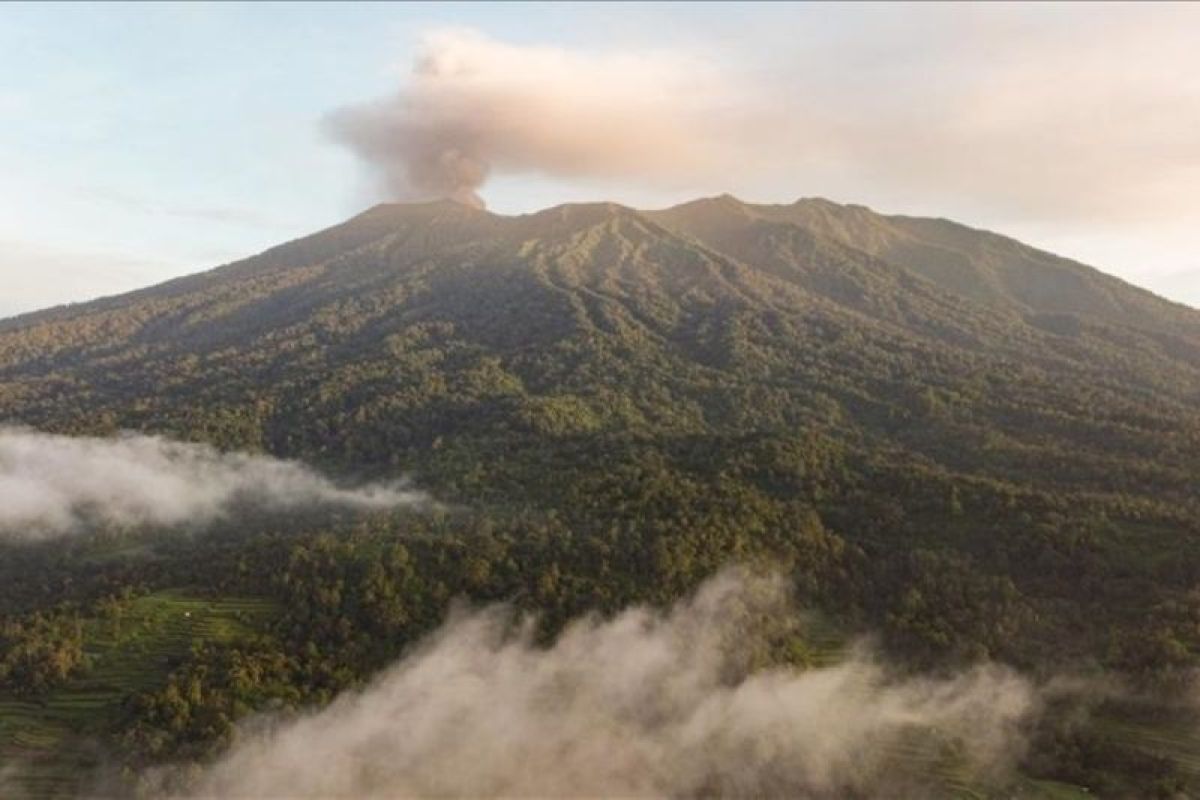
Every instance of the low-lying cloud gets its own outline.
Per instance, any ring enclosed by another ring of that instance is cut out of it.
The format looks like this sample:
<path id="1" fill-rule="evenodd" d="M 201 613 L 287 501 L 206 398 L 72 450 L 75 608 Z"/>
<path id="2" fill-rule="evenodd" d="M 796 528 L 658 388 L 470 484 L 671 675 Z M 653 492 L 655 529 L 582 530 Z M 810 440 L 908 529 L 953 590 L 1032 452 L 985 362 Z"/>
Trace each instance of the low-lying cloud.
<path id="1" fill-rule="evenodd" d="M 270 510 L 282 510 L 312 505 L 333 505 L 364 509 L 383 509 L 421 502 L 422 495 L 399 484 L 373 484 L 351 487 L 340 486 L 299 463 L 243 453 L 223 453 L 207 445 L 173 441 L 155 436 L 128 434 L 112 438 L 71 437 L 12 427 L 0 429 L 0 537 L 34 537 L 72 532 L 90 523 L 126 525 L 173 525 L 210 523 L 237 507 L 248 506 Z"/>
<path id="2" fill-rule="evenodd" d="M 530 625 L 517 623 L 505 608 L 454 615 L 440 630 L 361 692 L 344 695 L 324 710 L 299 719 L 245 729 L 229 753 L 202 774 L 190 790 L 198 797 L 629 796 L 844 796 L 848 793 L 899 796 L 933 778 L 938 754 L 956 748 L 956 764 L 980 776 L 1001 773 L 1021 751 L 1020 726 L 1037 708 L 1037 692 L 1017 674 L 996 666 L 980 667 L 951 678 L 897 678 L 862 652 L 827 668 L 749 670 L 777 621 L 796 618 L 780 587 L 727 572 L 666 613 L 637 607 L 607 621 L 591 619 L 574 623 L 546 650 L 533 645 Z"/>

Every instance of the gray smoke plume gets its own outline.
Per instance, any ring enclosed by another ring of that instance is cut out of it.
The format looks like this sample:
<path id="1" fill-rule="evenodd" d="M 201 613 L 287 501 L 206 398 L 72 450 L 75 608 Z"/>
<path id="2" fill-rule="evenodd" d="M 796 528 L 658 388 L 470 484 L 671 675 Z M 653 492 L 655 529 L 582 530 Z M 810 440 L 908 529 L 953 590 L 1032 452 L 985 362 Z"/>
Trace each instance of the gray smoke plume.
<path id="1" fill-rule="evenodd" d="M 844 796 L 848 793 L 900 796 L 922 778 L 916 763 L 928 758 L 923 779 L 934 780 L 930 766 L 951 751 L 959 772 L 980 777 L 1004 769 L 1021 749 L 1020 725 L 1036 708 L 1036 693 L 1022 677 L 997 666 L 980 667 L 948 679 L 895 678 L 861 651 L 831 667 L 752 671 L 768 632 L 779 619 L 795 619 L 778 582 L 764 583 L 734 571 L 713 579 L 693 598 L 664 613 L 635 607 L 606 622 L 591 618 L 570 626 L 548 650 L 533 645 L 529 626 L 516 625 L 505 609 L 453 615 L 443 628 L 362 691 L 348 694 L 311 716 L 245 729 L 229 753 L 201 775 L 190 796 L 233 798 L 497 796 Z"/>
<path id="2" fill-rule="evenodd" d="M 390 197 L 400 200 L 450 198 L 482 207 L 477 191 L 492 171 L 532 172 L 565 177 L 637 176 L 640 180 L 673 180 L 710 167 L 723 125 L 712 106 L 724 104 L 729 94 L 721 79 L 690 58 L 662 53 L 592 53 L 505 44 L 468 31 L 445 31 L 427 36 L 412 72 L 398 94 L 372 103 L 339 109 L 326 119 L 327 131 L 378 172 Z"/>
<path id="3" fill-rule="evenodd" d="M 168 525 L 209 523 L 239 504 L 278 510 L 319 504 L 368 509 L 381 509 L 421 502 L 422 495 L 399 484 L 340 487 L 301 464 L 258 455 L 220 452 L 210 446 L 172 441 L 160 437 L 130 434 L 112 438 L 73 437 L 48 434 L 21 428 L 0 428 L 0 537 L 33 537 L 65 533 L 81 528 L 85 522 Z"/>

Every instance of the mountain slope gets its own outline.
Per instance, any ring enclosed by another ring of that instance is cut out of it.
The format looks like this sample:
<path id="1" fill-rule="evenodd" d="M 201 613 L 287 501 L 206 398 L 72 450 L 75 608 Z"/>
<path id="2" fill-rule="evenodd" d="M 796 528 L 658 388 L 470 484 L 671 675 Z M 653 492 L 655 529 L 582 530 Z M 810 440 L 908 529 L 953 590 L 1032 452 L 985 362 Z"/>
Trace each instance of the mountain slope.
<path id="1" fill-rule="evenodd" d="M 588 431 L 704 432 L 781 430 L 804 421 L 837 419 L 843 435 L 901 446 L 945 465 L 1025 484 L 1024 471 L 1049 459 L 1062 468 L 1038 480 L 1094 492 L 1150 489 L 1188 500 L 1198 434 L 1194 402 L 1200 395 L 1200 340 L 1186 333 L 1200 314 L 1164 304 L 1175 316 L 1156 320 L 1177 334 L 1078 313 L 1055 324 L 1015 303 L 977 301 L 866 250 L 889 253 L 895 248 L 864 232 L 864 250 L 809 227 L 812 205 L 761 208 L 724 198 L 647 214 L 608 204 L 561 207 L 510 219 L 452 203 L 378 207 L 339 226 L 220 269 L 131 294 L 9 320 L 0 332 L 0 417 L 41 426 L 83 430 L 156 429 L 294 456 L 320 456 L 356 468 L 417 460 L 423 447 L 437 438 L 536 429 L 548 405 L 572 408 L 558 427 Z M 1131 288 L 1119 298 L 1130 309 L 1146 298 Z M 980 233 L 982 251 L 998 236 Z"/>
<path id="2" fill-rule="evenodd" d="M 950 220 L 879 214 L 863 206 L 838 204 L 819 198 L 802 199 L 790 205 L 753 205 L 726 196 L 690 203 L 658 213 L 663 220 L 694 233 L 707 225 L 708 207 L 738 208 L 735 214 L 717 212 L 717 216 L 793 224 L 826 240 L 839 242 L 906 268 L 951 291 L 982 303 L 1012 308 L 1028 314 L 1081 315 L 1102 322 L 1191 337 L 1200 336 L 1200 323 L 1194 310 L 1166 300 L 1092 268 L 987 231 L 973 229 Z"/>
<path id="3" fill-rule="evenodd" d="M 292 697 L 321 698 L 365 678 L 436 621 L 454 595 L 510 600 L 540 612 L 551 628 L 580 613 L 676 599 L 728 561 L 766 561 L 786 567 L 801 598 L 848 628 L 878 632 L 887 652 L 916 667 L 993 657 L 1035 670 L 1113 668 L 1138 681 L 1167 680 L 1200 664 L 1200 491 L 1200 342 L 1197 313 L 992 234 L 807 200 L 795 206 L 751 206 L 723 196 L 652 213 L 596 202 L 508 218 L 449 202 L 378 206 L 340 225 L 212 271 L 123 295 L 0 321 L 0 422 L 98 435 L 133 429 L 310 461 L 339 477 L 413 475 L 455 512 L 425 520 L 375 519 L 338 528 L 321 519 L 237 520 L 217 535 L 148 543 L 132 532 L 137 557 L 97 559 L 85 545 L 29 551 L 0 544 L 0 613 L 24 613 L 61 594 L 80 604 L 116 602 L 113 586 L 259 596 L 286 610 L 263 661 Z M 186 723 L 125 719 L 164 758 Z M 211 675 L 212 649 L 196 651 L 174 676 Z M 264 694 L 213 711 L 226 727 Z M 73 606 L 55 618 L 69 645 Z M 1054 291 L 1027 292 L 1023 270 Z M 211 746 L 213 726 L 193 735 Z M 144 701 L 171 708 L 172 695 Z"/>

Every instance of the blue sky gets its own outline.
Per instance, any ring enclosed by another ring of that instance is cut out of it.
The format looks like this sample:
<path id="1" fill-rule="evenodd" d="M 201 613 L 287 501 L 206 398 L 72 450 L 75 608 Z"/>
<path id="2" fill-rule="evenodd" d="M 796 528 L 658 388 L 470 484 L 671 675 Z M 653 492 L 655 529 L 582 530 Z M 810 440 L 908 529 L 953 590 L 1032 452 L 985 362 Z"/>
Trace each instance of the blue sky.
<path id="1" fill-rule="evenodd" d="M 456 97 L 486 103 L 519 95 L 534 111 L 560 117 L 596 95 L 593 123 L 628 102 L 641 116 L 613 125 L 666 155 L 695 145 L 695 159 L 614 157 L 562 139 L 564 127 L 532 132 L 562 154 L 546 162 L 510 136 L 497 144 L 483 195 L 492 209 L 511 214 L 570 200 L 606 198 L 646 207 L 728 190 L 748 200 L 783 202 L 815 194 L 889 211 L 937 214 L 1011 233 L 1193 304 L 1200 304 L 1200 215 L 1183 182 L 1197 175 L 1200 134 L 1200 62 L 1188 46 L 1200 33 L 1200 15 L 1193 9 L 1014 7 L 991 11 L 962 7 L 723 5 L 364 4 L 0 5 L 0 315 L 115 292 L 213 266 L 332 224 L 385 197 L 370 165 L 333 139 L 322 122 L 334 109 L 384 102 L 411 84 L 413 63 L 430 52 L 430 34 L 454 30 L 453 52 L 494 78 L 484 87 L 451 85 Z"/>

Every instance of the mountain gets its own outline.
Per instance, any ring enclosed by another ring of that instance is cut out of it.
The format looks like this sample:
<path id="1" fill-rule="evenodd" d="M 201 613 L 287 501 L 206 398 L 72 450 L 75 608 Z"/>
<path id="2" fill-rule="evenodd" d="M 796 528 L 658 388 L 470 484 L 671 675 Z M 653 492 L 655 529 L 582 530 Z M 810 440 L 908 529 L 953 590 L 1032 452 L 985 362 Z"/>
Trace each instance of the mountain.
<path id="1" fill-rule="evenodd" d="M 0 329 L 0 418 L 63 431 L 155 430 L 348 466 L 422 465 L 429 444 L 439 438 L 488 440 L 530 433 L 609 435 L 621 432 L 680 435 L 789 430 L 800 424 L 829 425 L 843 438 L 897 447 L 951 469 L 1042 488 L 1053 485 L 1105 495 L 1129 491 L 1190 500 L 1198 431 L 1194 409 L 1200 390 L 1200 315 L 1086 268 L 993 235 L 934 220 L 883 217 L 858 207 L 803 200 L 793 206 L 752 206 L 724 196 L 647 214 L 607 203 L 569 206 L 508 218 L 449 202 L 379 206 L 338 226 L 219 269 L 129 294 L 10 319 Z M 1012 289 L 1027 272 L 1050 291 Z"/>
<path id="2" fill-rule="evenodd" d="M 428 612 L 395 612 L 375 629 L 355 621 L 380 603 L 365 565 L 333 580 L 344 553 L 298 521 L 316 539 L 203 539 L 160 548 L 138 579 L 157 591 L 197 585 L 270 593 L 288 611 L 275 635 L 304 668 L 288 679 L 319 696 L 384 662 L 457 591 L 479 599 L 514 599 L 542 612 L 553 626 L 584 612 L 679 598 L 724 563 L 765 558 L 788 566 L 801 599 L 852 630 L 878 631 L 890 655 L 920 669 L 988 657 L 1036 670 L 1103 666 L 1141 679 L 1178 675 L 1199 662 L 1200 500 L 1200 314 L 1074 262 L 950 221 L 890 216 L 816 199 L 769 207 L 722 196 L 649 212 L 606 203 L 566 205 L 512 218 L 448 202 L 381 205 L 334 227 L 217 269 L 123 295 L 0 321 L 0 421 L 60 432 L 105 435 L 129 429 L 308 461 L 339 477 L 390 477 L 403 473 L 472 521 L 394 522 L 427 578 Z M 127 579 L 112 560 L 50 552 L 82 601 Z M 14 554 L 0 571 L 12 609 L 36 608 L 48 584 Z M 336 607 L 326 622 L 297 587 L 328 579 L 319 596 Z M 1098 748 L 1088 769 L 1108 770 Z M 310 628 L 332 639 L 295 639 Z"/>

